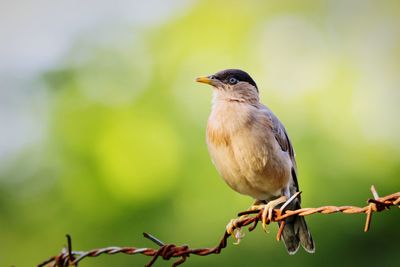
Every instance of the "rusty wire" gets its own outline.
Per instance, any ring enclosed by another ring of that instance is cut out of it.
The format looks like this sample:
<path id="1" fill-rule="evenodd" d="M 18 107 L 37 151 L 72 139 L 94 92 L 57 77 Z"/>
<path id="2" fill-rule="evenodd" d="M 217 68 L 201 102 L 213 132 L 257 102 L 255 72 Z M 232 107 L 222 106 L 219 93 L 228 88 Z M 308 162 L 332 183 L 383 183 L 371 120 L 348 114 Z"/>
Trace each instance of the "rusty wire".
<path id="1" fill-rule="evenodd" d="M 132 255 L 135 254 L 142 254 L 153 258 L 144 266 L 148 267 L 152 266 L 156 261 L 160 257 L 167 261 L 173 258 L 179 258 L 171 266 L 177 266 L 185 262 L 188 257 L 192 254 L 202 256 L 213 254 L 218 254 L 227 246 L 227 242 L 231 234 L 226 230 L 219 244 L 216 247 L 191 249 L 188 245 L 184 245 L 178 246 L 174 244 L 166 244 L 161 241 L 150 234 L 144 233 L 144 237 L 149 239 L 160 247 L 156 249 L 150 248 L 122 247 L 109 247 L 82 252 L 80 251 L 73 251 L 71 237 L 67 235 L 68 248 L 63 248 L 60 253 L 39 264 L 38 267 L 42 267 L 46 266 L 53 267 L 61 267 L 78 266 L 79 262 L 88 257 L 96 257 L 102 254 L 115 254 L 120 253 Z M 317 213 L 330 214 L 340 212 L 348 214 L 364 213 L 367 215 L 364 230 L 366 233 L 368 231 L 373 213 L 389 209 L 392 205 L 400 207 L 400 192 L 394 193 L 383 197 L 379 197 L 373 185 L 371 189 L 374 198 L 368 200 L 368 205 L 364 207 L 346 206 L 324 206 L 316 208 L 305 208 L 294 210 L 274 209 L 270 215 L 267 223 L 274 222 L 280 222 L 280 227 L 277 234 L 277 240 L 280 240 L 282 231 L 285 224 L 285 219 L 292 216 L 306 216 Z M 231 235 L 239 241 L 243 237 L 240 232 L 242 227 L 250 225 L 249 231 L 253 231 L 262 219 L 263 208 L 242 212 L 238 214 L 239 218 L 234 222 L 233 227 L 234 233 Z M 293 199 L 289 199 L 288 203 Z"/>

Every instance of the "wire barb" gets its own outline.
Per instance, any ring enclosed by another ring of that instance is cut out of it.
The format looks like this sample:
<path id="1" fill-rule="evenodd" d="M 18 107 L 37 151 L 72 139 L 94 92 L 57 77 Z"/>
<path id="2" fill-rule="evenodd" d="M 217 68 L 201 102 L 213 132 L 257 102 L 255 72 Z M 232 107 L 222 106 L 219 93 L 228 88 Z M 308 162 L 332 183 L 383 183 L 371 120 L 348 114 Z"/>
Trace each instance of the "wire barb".
<path id="1" fill-rule="evenodd" d="M 146 238 L 152 241 L 157 244 L 157 245 L 161 247 L 165 245 L 164 243 L 155 237 L 148 233 L 144 232 L 143 235 Z"/>
<path id="2" fill-rule="evenodd" d="M 191 254 L 202 256 L 213 254 L 220 254 L 222 250 L 227 246 L 228 240 L 232 235 L 226 231 L 217 247 L 207 248 L 190 249 L 188 245 L 184 245 L 178 246 L 174 244 L 166 244 L 155 237 L 147 233 L 143 233 L 144 237 L 159 245 L 159 249 L 147 248 L 125 247 L 110 247 L 90 250 L 86 252 L 76 251 L 72 251 L 72 238 L 67 234 L 67 249 L 64 248 L 59 254 L 48 259 L 39 264 L 38 267 L 66 267 L 73 266 L 77 267 L 79 262 L 88 257 L 96 257 L 103 254 L 109 254 L 109 255 L 121 253 L 130 255 L 141 254 L 152 257 L 150 261 L 146 264 L 146 267 L 151 267 L 157 260 L 160 257 L 167 261 L 173 258 L 179 258 L 171 265 L 174 267 L 184 263 Z M 367 201 L 368 205 L 364 207 L 346 206 L 324 206 L 316 208 L 305 208 L 294 210 L 285 210 L 284 208 L 295 198 L 299 195 L 299 193 L 292 197 L 279 209 L 275 209 L 271 218 L 271 222 L 279 222 L 280 224 L 276 239 L 279 241 L 285 224 L 285 219 L 292 216 L 308 216 L 316 213 L 329 214 L 340 212 L 347 214 L 365 213 L 367 215 L 364 229 L 365 233 L 369 230 L 373 213 L 387 210 L 392 206 L 398 206 L 400 209 L 400 192 L 388 195 L 384 197 L 379 196 L 374 186 L 372 186 L 371 191 L 374 198 Z M 238 230 L 245 226 L 249 226 L 248 230 L 253 231 L 256 227 L 258 222 L 262 220 L 263 208 L 238 213 L 239 218 L 235 220 L 233 230 Z"/>

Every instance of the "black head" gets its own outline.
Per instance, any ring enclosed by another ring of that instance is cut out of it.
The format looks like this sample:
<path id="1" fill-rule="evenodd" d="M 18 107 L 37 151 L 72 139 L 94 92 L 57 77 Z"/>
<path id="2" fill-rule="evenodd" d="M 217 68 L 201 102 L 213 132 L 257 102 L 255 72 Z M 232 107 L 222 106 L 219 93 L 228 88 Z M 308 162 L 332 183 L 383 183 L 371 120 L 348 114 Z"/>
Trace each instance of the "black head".
<path id="1" fill-rule="evenodd" d="M 227 70 L 220 71 L 210 77 L 218 80 L 226 84 L 234 84 L 238 82 L 246 82 L 254 86 L 257 90 L 258 92 L 258 88 L 255 82 L 250 76 L 247 72 L 237 69 L 225 69 Z"/>

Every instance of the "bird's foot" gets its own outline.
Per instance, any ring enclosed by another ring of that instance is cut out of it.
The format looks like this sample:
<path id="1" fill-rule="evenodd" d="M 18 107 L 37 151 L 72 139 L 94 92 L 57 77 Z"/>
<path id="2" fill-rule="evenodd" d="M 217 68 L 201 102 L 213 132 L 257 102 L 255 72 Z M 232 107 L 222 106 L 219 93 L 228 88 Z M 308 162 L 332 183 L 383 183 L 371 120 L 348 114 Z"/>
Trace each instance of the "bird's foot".
<path id="1" fill-rule="evenodd" d="M 233 243 L 236 245 L 239 244 L 241 240 L 245 235 L 241 230 L 242 229 L 238 226 L 238 222 L 248 218 L 248 215 L 243 215 L 238 218 L 234 219 L 233 219 L 227 224 L 226 228 L 226 232 L 231 235 L 232 235 L 235 240 L 237 240 Z M 256 201 L 252 206 L 251 205 L 247 211 L 250 211 L 257 210 L 258 205 L 259 201 Z"/>
<path id="2" fill-rule="evenodd" d="M 248 216 L 244 215 L 236 219 L 232 219 L 228 224 L 226 227 L 226 232 L 231 235 L 235 240 L 234 244 L 236 245 L 240 244 L 241 239 L 245 236 L 241 229 L 238 225 L 238 222 L 242 220 Z"/>
<path id="3" fill-rule="evenodd" d="M 268 233 L 269 232 L 267 226 L 272 220 L 272 219 L 274 208 L 280 204 L 284 203 L 287 201 L 287 197 L 286 196 L 282 196 L 274 200 L 270 201 L 266 204 L 262 205 L 256 205 L 251 208 L 254 209 L 262 209 L 262 213 L 261 217 L 263 230 Z"/>

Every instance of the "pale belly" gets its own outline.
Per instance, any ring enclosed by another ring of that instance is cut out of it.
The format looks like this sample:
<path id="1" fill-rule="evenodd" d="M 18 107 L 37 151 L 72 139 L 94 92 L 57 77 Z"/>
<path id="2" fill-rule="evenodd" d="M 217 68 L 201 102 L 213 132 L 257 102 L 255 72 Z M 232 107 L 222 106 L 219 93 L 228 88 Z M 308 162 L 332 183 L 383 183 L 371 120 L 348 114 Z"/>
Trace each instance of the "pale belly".
<path id="1" fill-rule="evenodd" d="M 209 152 L 213 162 L 219 173 L 230 187 L 236 191 L 242 194 L 248 195 L 258 200 L 269 200 L 282 194 L 282 192 L 287 186 L 290 179 L 292 164 L 288 154 L 280 149 L 279 145 L 275 140 L 274 136 L 268 136 L 268 134 L 273 135 L 272 131 L 265 130 L 261 131 L 253 128 L 232 134 L 227 134 L 227 142 L 215 142 L 210 134 L 207 135 L 207 141 Z"/>

